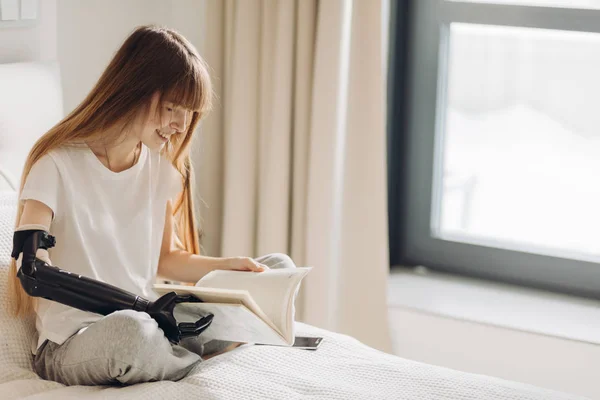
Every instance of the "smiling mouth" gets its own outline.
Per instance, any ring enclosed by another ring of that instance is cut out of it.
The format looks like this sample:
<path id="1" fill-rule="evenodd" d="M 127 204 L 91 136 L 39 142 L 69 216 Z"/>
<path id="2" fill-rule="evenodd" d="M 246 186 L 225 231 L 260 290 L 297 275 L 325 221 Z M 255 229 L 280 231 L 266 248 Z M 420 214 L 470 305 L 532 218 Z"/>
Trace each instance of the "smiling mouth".
<path id="1" fill-rule="evenodd" d="M 157 129 L 155 132 L 163 142 L 167 142 L 169 139 L 171 135 L 172 134 L 165 134 L 161 132 Z"/>

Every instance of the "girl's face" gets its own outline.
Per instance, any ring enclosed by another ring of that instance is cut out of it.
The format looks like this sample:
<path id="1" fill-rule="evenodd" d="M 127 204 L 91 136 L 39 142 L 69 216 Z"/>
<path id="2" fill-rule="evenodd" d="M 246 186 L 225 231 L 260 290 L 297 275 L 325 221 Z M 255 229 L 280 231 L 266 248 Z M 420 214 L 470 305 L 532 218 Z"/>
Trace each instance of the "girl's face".
<path id="1" fill-rule="evenodd" d="M 183 108 L 169 101 L 158 102 L 159 94 L 155 94 L 152 99 L 149 112 L 145 120 L 140 125 L 138 132 L 139 140 L 151 150 L 159 151 L 171 138 L 174 135 L 181 134 L 187 132 L 192 116 L 192 111 Z"/>

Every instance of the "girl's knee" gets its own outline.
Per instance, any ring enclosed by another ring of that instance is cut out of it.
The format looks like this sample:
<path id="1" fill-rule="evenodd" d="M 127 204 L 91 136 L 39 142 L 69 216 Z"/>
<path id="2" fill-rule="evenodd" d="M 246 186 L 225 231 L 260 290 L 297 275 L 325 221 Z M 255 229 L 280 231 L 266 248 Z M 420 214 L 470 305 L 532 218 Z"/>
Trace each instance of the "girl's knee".
<path id="1" fill-rule="evenodd" d="M 178 380 L 201 358 L 197 355 L 192 353 L 185 349 L 178 346 L 173 347 L 165 336 L 163 331 L 159 327 L 157 322 L 146 313 L 130 310 L 121 310 L 107 316 L 109 336 L 106 340 L 111 342 L 107 343 L 110 350 L 106 354 L 106 358 L 109 363 L 109 374 L 111 378 L 125 384 L 129 384 L 159 380 Z"/>
<path id="2" fill-rule="evenodd" d="M 119 310 L 103 318 L 104 331 L 107 336 L 105 340 L 111 345 L 110 347 L 127 347 L 131 349 L 147 347 L 147 346 L 154 347 L 162 345 L 166 345 L 168 341 L 159 327 L 157 322 L 146 313 L 132 310 Z"/>
<path id="3" fill-rule="evenodd" d="M 257 258 L 257 261 L 267 266 L 272 269 L 291 268 L 295 268 L 296 266 L 292 259 L 286 254 L 282 253 L 272 253 L 267 255 Z"/>
<path id="4" fill-rule="evenodd" d="M 120 332 L 132 335 L 142 334 L 143 335 L 147 333 L 146 331 L 154 327 L 155 323 L 153 324 L 152 319 L 147 313 L 133 310 L 119 310 L 104 317 L 101 321 L 113 332 Z"/>

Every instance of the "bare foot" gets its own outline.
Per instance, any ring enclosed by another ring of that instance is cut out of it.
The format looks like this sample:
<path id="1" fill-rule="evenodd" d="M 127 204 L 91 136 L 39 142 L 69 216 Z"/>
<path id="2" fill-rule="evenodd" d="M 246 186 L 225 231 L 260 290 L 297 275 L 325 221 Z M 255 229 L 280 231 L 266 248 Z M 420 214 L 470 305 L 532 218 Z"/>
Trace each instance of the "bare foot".
<path id="1" fill-rule="evenodd" d="M 239 343 L 233 343 L 221 351 L 213 353 L 209 355 L 205 356 L 203 356 L 203 359 L 206 360 L 211 358 L 215 356 L 223 354 L 236 348 L 245 343 L 243 343 L 237 342 Z"/>

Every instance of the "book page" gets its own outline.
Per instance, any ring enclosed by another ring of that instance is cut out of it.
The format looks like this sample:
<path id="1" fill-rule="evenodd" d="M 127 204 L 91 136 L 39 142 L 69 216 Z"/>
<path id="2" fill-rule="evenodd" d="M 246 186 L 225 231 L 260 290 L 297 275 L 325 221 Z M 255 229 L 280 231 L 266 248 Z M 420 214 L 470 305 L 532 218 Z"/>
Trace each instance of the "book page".
<path id="1" fill-rule="evenodd" d="M 288 341 L 292 332 L 294 315 L 290 315 L 293 309 L 294 294 L 301 281 L 312 268 L 287 268 L 285 269 L 273 269 L 258 273 L 239 271 L 232 271 L 216 270 L 211 272 L 196 283 L 196 287 L 211 288 L 223 288 L 237 290 L 246 290 L 264 313 Z"/>
<path id="2" fill-rule="evenodd" d="M 212 323 L 201 335 L 208 340 L 216 339 L 236 342 L 266 344 L 275 345 L 283 345 L 290 344 L 280 335 L 242 304 L 196 303 L 181 303 L 175 306 L 174 312 L 174 316 L 178 322 L 195 322 L 202 316 L 212 313 L 214 316 Z"/>
<path id="3" fill-rule="evenodd" d="M 251 297 L 248 291 L 216 288 L 205 288 L 193 286 L 166 284 L 153 284 L 153 290 L 160 295 L 173 291 L 179 294 L 191 294 L 207 303 L 236 304 L 243 304 L 248 310 L 254 314 L 279 335 L 284 336 L 277 327 L 261 309 Z M 195 303 L 180 303 L 183 304 L 197 304 Z"/>

